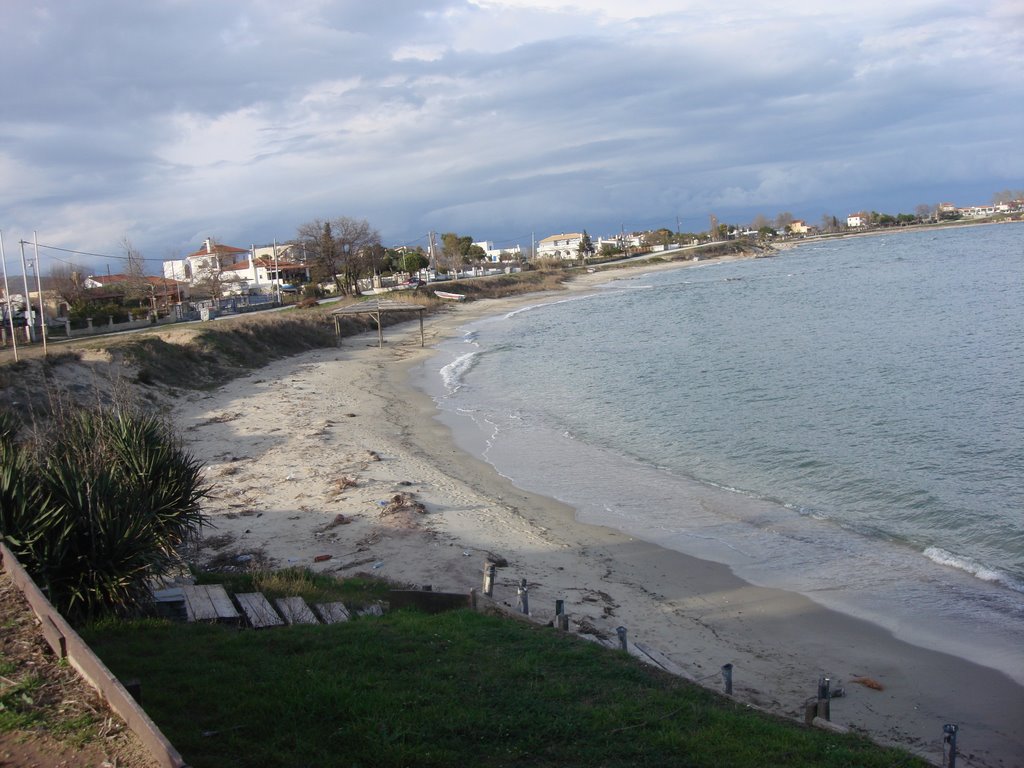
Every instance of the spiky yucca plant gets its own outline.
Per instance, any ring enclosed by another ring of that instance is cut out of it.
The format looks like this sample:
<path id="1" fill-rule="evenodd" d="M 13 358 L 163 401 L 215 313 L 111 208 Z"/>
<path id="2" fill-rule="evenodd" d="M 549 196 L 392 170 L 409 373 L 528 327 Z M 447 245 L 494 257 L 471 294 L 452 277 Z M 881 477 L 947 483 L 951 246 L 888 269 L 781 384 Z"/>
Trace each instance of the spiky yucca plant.
<path id="1" fill-rule="evenodd" d="M 0 534 L 58 608 L 69 618 L 86 618 L 107 612 L 130 613 L 148 594 L 148 581 L 177 563 L 179 549 L 202 526 L 201 500 L 209 493 L 201 478 L 201 465 L 184 451 L 168 425 L 160 417 L 123 407 L 103 409 L 59 409 L 52 421 L 23 443 L 14 441 L 11 418 L 0 420 Z"/>

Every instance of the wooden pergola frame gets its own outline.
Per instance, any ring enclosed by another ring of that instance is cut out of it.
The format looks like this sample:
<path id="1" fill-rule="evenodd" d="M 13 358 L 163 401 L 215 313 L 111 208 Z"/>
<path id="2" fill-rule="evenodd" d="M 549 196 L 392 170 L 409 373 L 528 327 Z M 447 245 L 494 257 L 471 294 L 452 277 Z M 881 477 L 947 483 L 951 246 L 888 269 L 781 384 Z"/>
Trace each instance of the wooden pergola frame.
<path id="1" fill-rule="evenodd" d="M 421 347 L 425 346 L 424 339 L 423 313 L 428 307 L 416 303 L 391 300 L 375 299 L 339 308 L 332 311 L 336 335 L 340 346 L 341 340 L 340 316 L 345 315 L 369 315 L 376 321 L 378 330 L 378 346 L 382 349 L 383 343 L 382 316 L 389 313 L 406 312 L 417 312 L 419 315 Z"/>

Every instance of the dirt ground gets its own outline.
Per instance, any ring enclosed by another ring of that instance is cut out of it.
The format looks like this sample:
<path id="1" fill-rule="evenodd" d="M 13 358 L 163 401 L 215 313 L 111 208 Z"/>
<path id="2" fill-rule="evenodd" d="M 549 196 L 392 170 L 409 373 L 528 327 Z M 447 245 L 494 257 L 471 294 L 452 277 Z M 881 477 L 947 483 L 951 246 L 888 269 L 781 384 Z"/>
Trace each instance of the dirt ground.
<path id="1" fill-rule="evenodd" d="M 157 764 L 138 740 L 109 709 L 90 686 L 69 665 L 60 663 L 42 636 L 37 618 L 6 572 L 0 569 L 0 671 L 0 693 L 8 709 L 35 716 L 33 724 L 26 728 L 0 732 L 0 768 L 154 768 Z M 69 735 L 62 733 L 59 724 L 80 720 L 89 724 Z M 33 678 L 41 682 L 21 695 L 12 690 Z"/>

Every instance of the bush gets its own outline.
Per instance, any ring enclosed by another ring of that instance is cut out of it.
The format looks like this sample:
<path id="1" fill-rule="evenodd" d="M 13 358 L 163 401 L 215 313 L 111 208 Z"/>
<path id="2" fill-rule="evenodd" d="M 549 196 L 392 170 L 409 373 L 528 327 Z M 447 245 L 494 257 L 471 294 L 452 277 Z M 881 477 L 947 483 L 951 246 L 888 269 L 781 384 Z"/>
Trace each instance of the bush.
<path id="1" fill-rule="evenodd" d="M 182 449 L 167 424 L 155 416 L 120 408 L 82 410 L 58 409 L 53 421 L 24 440 L 16 440 L 18 422 L 8 414 L 0 414 L 0 536 L 59 610 L 70 619 L 90 618 L 109 613 L 132 614 L 148 595 L 148 581 L 179 563 L 178 551 L 202 526 L 200 503 L 209 490 L 201 481 L 201 465 Z"/>

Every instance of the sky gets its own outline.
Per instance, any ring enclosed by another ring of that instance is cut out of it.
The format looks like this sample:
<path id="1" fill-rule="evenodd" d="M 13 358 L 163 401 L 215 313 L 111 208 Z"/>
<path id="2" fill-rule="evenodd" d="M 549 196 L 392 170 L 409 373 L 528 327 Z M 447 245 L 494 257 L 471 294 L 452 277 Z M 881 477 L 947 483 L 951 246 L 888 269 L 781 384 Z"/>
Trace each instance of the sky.
<path id="1" fill-rule="evenodd" d="M 505 246 L 584 229 L 596 236 L 658 228 L 706 231 L 710 215 L 737 225 L 785 211 L 812 223 L 862 210 L 910 214 L 921 203 L 983 204 L 999 190 L 1024 188 L 1024 4 L 1017 0 L 836 0 L 675 0 L 288 0 L 0 0 L 0 228 L 9 262 L 23 240 L 38 239 L 43 274 L 54 260 L 116 271 L 126 238 L 147 260 L 147 272 L 199 248 L 206 237 L 240 247 L 288 241 L 305 222 L 342 216 L 368 220 L 387 245 L 425 245 L 427 231 L 454 232 Z"/>

